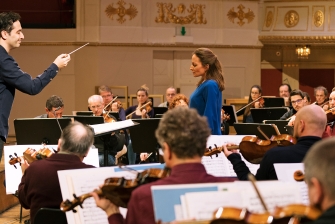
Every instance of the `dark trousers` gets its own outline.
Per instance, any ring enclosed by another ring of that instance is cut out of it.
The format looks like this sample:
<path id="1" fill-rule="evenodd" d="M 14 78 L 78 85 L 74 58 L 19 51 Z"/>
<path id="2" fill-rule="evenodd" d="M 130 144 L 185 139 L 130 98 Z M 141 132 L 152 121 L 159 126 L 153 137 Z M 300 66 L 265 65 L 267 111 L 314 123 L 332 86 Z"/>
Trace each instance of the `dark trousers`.
<path id="1" fill-rule="evenodd" d="M 3 140 L 0 138 L 0 162 L 2 158 L 2 156 L 4 144 Z"/>

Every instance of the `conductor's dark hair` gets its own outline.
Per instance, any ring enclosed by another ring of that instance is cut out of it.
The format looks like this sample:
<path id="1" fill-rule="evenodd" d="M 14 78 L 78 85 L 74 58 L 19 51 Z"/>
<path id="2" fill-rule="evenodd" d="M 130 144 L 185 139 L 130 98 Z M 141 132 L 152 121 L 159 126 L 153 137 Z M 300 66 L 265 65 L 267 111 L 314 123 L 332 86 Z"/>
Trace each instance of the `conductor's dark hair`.
<path id="1" fill-rule="evenodd" d="M 13 30 L 13 23 L 20 20 L 21 18 L 19 14 L 14 12 L 4 12 L 0 13 L 0 37 L 3 30 L 9 33 Z"/>

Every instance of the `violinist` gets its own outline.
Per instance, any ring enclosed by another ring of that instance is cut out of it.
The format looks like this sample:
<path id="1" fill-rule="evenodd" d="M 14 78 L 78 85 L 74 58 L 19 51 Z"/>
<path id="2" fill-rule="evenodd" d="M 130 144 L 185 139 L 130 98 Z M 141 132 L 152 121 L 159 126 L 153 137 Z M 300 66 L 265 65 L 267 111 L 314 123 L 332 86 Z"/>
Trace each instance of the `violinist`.
<path id="1" fill-rule="evenodd" d="M 99 87 L 98 92 L 99 90 L 99 94 L 103 99 L 104 103 L 104 107 L 106 107 L 107 105 L 106 112 L 111 111 L 118 112 L 120 120 L 125 120 L 125 110 L 121 107 L 120 109 L 117 105 L 117 102 L 115 102 L 113 103 L 115 107 L 113 108 L 112 104 L 110 106 L 107 106 L 113 99 L 114 96 L 112 92 L 111 88 L 106 85 L 103 85 Z"/>
<path id="2" fill-rule="evenodd" d="M 256 101 L 258 98 L 262 96 L 262 90 L 261 86 L 257 85 L 253 85 L 250 90 L 248 104 L 254 101 L 255 102 L 247 107 L 243 110 L 238 113 L 237 112 L 237 116 L 241 115 L 243 112 L 243 123 L 254 123 L 251 113 L 251 108 L 261 108 L 264 106 L 260 101 Z"/>
<path id="3" fill-rule="evenodd" d="M 108 222 L 115 224 L 121 223 L 136 224 L 156 224 L 154 214 L 151 191 L 151 186 L 162 185 L 183 184 L 221 182 L 232 181 L 236 178 L 226 177 L 217 177 L 207 174 L 204 166 L 202 165 L 201 160 L 205 150 L 210 131 L 206 118 L 199 115 L 196 110 L 181 106 L 167 111 L 163 116 L 156 131 L 156 136 L 163 150 L 166 167 L 171 168 L 171 173 L 169 177 L 147 184 L 140 186 L 132 192 L 128 207 L 127 215 L 125 221 L 119 212 L 119 208 L 106 199 L 98 197 L 97 193 L 92 193 L 98 206 L 104 209 L 108 215 Z"/>
<path id="4" fill-rule="evenodd" d="M 331 118 L 327 120 L 329 121 L 328 122 L 325 131 L 322 137 L 324 138 L 328 137 L 335 136 L 335 130 L 334 126 L 335 120 L 333 120 L 335 116 L 333 116 L 335 113 L 335 112 L 331 109 L 335 107 L 335 91 L 334 91 L 330 94 L 329 99 L 329 110 L 326 111 L 327 118 Z"/>
<path id="5" fill-rule="evenodd" d="M 274 167 L 273 163 L 301 163 L 305 156 L 305 155 L 313 144 L 320 140 L 326 125 L 326 116 L 321 107 L 314 105 L 308 105 L 299 110 L 295 120 L 294 131 L 294 135 L 297 139 L 297 143 L 294 145 L 278 147 L 272 148 L 266 152 L 260 164 L 260 166 L 255 176 L 257 180 L 276 180 L 277 176 Z M 224 145 L 224 153 L 232 164 L 237 175 L 240 180 L 247 180 L 247 176 L 250 172 L 248 168 L 241 158 L 240 154 L 226 150 L 228 149 Z"/>
<path id="6" fill-rule="evenodd" d="M 132 106 L 127 109 L 126 108 L 125 114 L 126 112 L 126 116 L 131 116 L 131 118 L 136 119 L 154 118 L 154 112 L 153 108 L 149 105 L 148 107 L 143 108 L 141 107 L 149 102 L 149 97 L 148 88 L 145 84 L 138 89 L 136 94 L 137 96 L 138 105 Z M 133 146 L 132 148 L 131 137 L 128 146 L 128 158 L 129 164 L 135 164 L 136 160 L 136 153 L 133 152 Z"/>
<path id="7" fill-rule="evenodd" d="M 304 93 L 300 90 L 296 89 L 294 90 L 292 90 L 290 94 L 290 101 L 292 105 L 293 108 L 284 114 L 279 120 L 286 120 L 290 119 L 292 123 L 294 121 L 295 117 L 294 115 L 303 107 L 306 106 L 306 101 Z"/>
<path id="8" fill-rule="evenodd" d="M 110 135 L 104 135 L 97 137 L 94 138 L 94 146 L 99 149 L 98 150 L 99 160 L 99 164 L 100 166 L 104 166 L 104 150 L 108 150 L 109 151 L 108 160 L 108 165 L 110 166 L 115 165 L 115 157 L 118 152 L 123 149 L 123 147 L 125 144 L 125 139 L 123 135 L 122 135 L 118 132 L 114 132 Z M 103 99 L 100 95 L 92 95 L 88 100 L 88 106 L 93 113 L 93 116 L 104 116 L 103 109 L 104 108 Z M 116 121 L 115 117 L 110 119 L 115 119 Z"/>
<path id="9" fill-rule="evenodd" d="M 285 104 L 285 106 L 290 106 L 290 100 L 289 102 L 290 93 L 292 90 L 290 85 L 286 83 L 283 83 L 283 84 L 279 86 L 279 97 L 280 97 L 284 98 Z"/>
<path id="10" fill-rule="evenodd" d="M 315 104 L 321 106 L 324 110 L 328 110 L 329 106 L 325 103 L 328 101 L 328 90 L 323 86 L 319 86 L 314 89 L 314 94 L 316 98 L 316 100 Z"/>
<path id="11" fill-rule="evenodd" d="M 177 93 L 175 88 L 171 86 L 172 87 L 169 87 L 166 91 L 166 101 L 158 105 L 158 107 L 164 107 L 169 108 L 169 106 L 172 100 Z"/>
<path id="12" fill-rule="evenodd" d="M 54 117 L 61 118 L 62 116 L 62 115 L 64 108 L 64 104 L 62 98 L 58 96 L 54 95 L 53 95 L 47 99 L 45 109 L 46 113 L 36 117 L 34 118 L 56 118 Z"/>
<path id="13" fill-rule="evenodd" d="M 308 192 L 310 204 L 320 209 L 324 213 L 317 219 L 310 223 L 313 224 L 331 224 L 335 223 L 335 189 L 334 176 L 333 174 L 335 170 L 335 138 L 328 138 L 317 143 L 310 149 L 306 156 L 304 160 L 304 166 L 305 172 L 304 179 L 307 184 L 308 188 Z"/>
<path id="14" fill-rule="evenodd" d="M 58 170 L 78 169 L 85 168 L 93 168 L 93 167 L 82 162 L 84 158 L 87 154 L 93 143 L 94 132 L 89 127 L 78 122 L 74 122 L 64 129 L 58 142 L 58 153 L 52 155 L 48 159 L 38 160 L 28 165 L 27 161 L 21 164 L 23 175 L 18 190 L 18 197 L 20 202 L 23 207 L 30 210 L 30 215 L 31 223 L 33 224 L 36 212 L 41 208 L 59 208 L 59 206 L 62 201 L 62 196 L 57 173 Z"/>

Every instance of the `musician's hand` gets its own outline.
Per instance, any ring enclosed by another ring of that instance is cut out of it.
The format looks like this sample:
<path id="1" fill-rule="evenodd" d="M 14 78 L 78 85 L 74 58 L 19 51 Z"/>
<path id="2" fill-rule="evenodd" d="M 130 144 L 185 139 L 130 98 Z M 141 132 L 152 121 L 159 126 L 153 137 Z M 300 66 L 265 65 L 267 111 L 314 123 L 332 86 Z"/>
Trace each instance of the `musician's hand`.
<path id="1" fill-rule="evenodd" d="M 142 118 L 147 118 L 147 112 L 144 108 L 141 112 L 142 116 Z"/>
<path id="2" fill-rule="evenodd" d="M 141 153 L 140 156 L 141 161 L 145 161 L 148 157 L 148 153 Z"/>
<path id="3" fill-rule="evenodd" d="M 235 144 L 227 144 L 222 146 L 223 150 L 223 152 L 225 155 L 227 157 L 232 154 L 234 153 L 238 153 L 238 150 L 233 149 L 235 150 L 229 150 L 228 151 L 227 146 L 232 146 Z"/>
<path id="4" fill-rule="evenodd" d="M 288 126 L 294 126 L 294 124 L 296 116 L 294 116 L 296 115 L 292 116 L 289 122 L 288 121 Z"/>
<path id="5" fill-rule="evenodd" d="M 68 63 L 71 59 L 70 55 L 66 54 L 62 54 L 58 56 L 53 63 L 57 65 L 59 69 L 61 69 L 67 66 Z"/>
<path id="6" fill-rule="evenodd" d="M 120 208 L 115 205 L 109 200 L 105 198 L 100 198 L 96 192 L 91 192 L 91 194 L 93 197 L 96 203 L 96 205 L 106 212 L 106 213 L 108 217 L 114 214 L 120 213 L 119 209 Z"/>
<path id="7" fill-rule="evenodd" d="M 289 97 L 282 97 L 284 98 L 285 106 L 290 106 L 290 104 Z"/>
<path id="8" fill-rule="evenodd" d="M 25 170 L 30 166 L 26 160 L 22 157 L 19 158 L 21 158 L 20 163 L 21 161 L 21 166 L 22 174 L 24 174 Z"/>
<path id="9" fill-rule="evenodd" d="M 326 111 L 329 109 L 329 105 L 327 104 L 323 106 L 323 110 Z"/>
<path id="10" fill-rule="evenodd" d="M 260 108 L 261 106 L 260 105 L 260 101 L 259 103 L 258 101 L 254 103 L 254 107 L 256 108 Z"/>

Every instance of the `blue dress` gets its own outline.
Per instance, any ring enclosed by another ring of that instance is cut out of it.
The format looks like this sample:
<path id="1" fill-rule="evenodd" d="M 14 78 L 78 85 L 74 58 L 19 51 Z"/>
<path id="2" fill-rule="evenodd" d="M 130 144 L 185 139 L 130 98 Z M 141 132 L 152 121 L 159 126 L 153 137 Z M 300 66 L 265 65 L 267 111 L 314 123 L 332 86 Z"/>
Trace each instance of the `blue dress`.
<path id="1" fill-rule="evenodd" d="M 222 94 L 216 81 L 212 80 L 206 80 L 191 94 L 190 99 L 190 108 L 196 109 L 201 116 L 206 116 L 212 135 L 221 135 L 221 116 L 222 98 Z"/>

